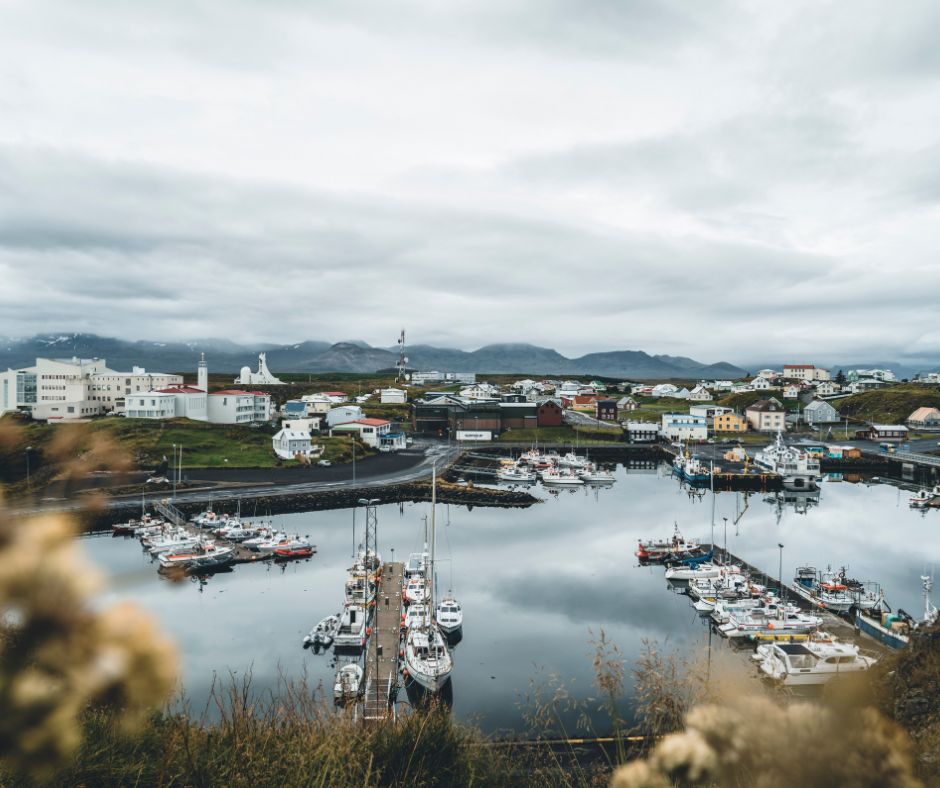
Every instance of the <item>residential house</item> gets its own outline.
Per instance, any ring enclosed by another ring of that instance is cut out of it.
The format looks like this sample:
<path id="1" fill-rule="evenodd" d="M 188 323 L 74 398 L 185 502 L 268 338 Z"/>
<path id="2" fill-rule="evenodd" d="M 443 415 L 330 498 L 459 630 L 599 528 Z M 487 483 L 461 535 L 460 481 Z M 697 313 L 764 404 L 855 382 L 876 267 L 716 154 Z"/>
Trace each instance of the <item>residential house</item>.
<path id="1" fill-rule="evenodd" d="M 319 414 L 325 414 L 329 412 L 333 406 L 333 400 L 325 394 L 319 393 L 315 393 L 302 396 L 300 400 L 306 404 L 306 410 L 308 415 Z"/>
<path id="2" fill-rule="evenodd" d="M 690 406 L 689 411 L 691 415 L 705 417 L 709 422 L 722 413 L 731 412 L 732 408 L 711 403 L 709 404 L 698 404 Z"/>
<path id="3" fill-rule="evenodd" d="M 385 420 L 372 418 L 363 418 L 353 421 L 340 423 L 331 429 L 331 435 L 338 433 L 357 433 L 360 440 L 367 445 L 373 448 L 379 448 L 382 436 L 387 435 L 391 430 L 391 423 Z"/>
<path id="4" fill-rule="evenodd" d="M 833 396 L 839 392 L 841 388 L 838 384 L 832 381 L 820 381 L 815 388 L 816 394 L 821 397 Z"/>
<path id="5" fill-rule="evenodd" d="M 784 387 L 782 395 L 784 399 L 795 399 L 799 398 L 801 392 L 800 387 L 794 384 L 791 384 Z"/>
<path id="6" fill-rule="evenodd" d="M 848 384 L 844 389 L 854 394 L 871 390 L 883 388 L 890 385 L 884 381 L 871 378 L 865 378 L 854 381 Z"/>
<path id="7" fill-rule="evenodd" d="M 380 390 L 380 404 L 407 404 L 407 394 L 404 390 L 396 388 L 388 388 Z"/>
<path id="8" fill-rule="evenodd" d="M 733 385 L 732 381 L 726 380 L 717 380 L 710 384 L 703 384 L 708 388 L 714 391 L 730 391 Z"/>
<path id="9" fill-rule="evenodd" d="M 714 399 L 714 398 L 710 391 L 705 387 L 701 385 L 696 385 L 691 391 L 688 398 L 690 401 L 701 402 L 710 401 Z"/>
<path id="10" fill-rule="evenodd" d="M 595 402 L 595 418 L 601 421 L 607 421 L 616 422 L 618 413 L 616 400 L 611 399 L 597 399 Z"/>
<path id="11" fill-rule="evenodd" d="M 847 378 L 848 382 L 854 382 L 868 378 L 878 380 L 885 382 L 893 382 L 897 380 L 896 375 L 893 371 L 886 369 L 857 369 L 848 371 Z"/>
<path id="12" fill-rule="evenodd" d="M 686 414 L 671 413 L 661 415 L 661 426 L 660 430 L 662 437 L 672 441 L 705 441 L 708 436 L 708 425 L 705 417 Z"/>
<path id="13" fill-rule="evenodd" d="M 499 387 L 486 383 L 479 383 L 472 386 L 466 387 L 460 390 L 459 395 L 464 398 L 470 400 L 484 401 L 498 399 L 500 394 Z"/>
<path id="14" fill-rule="evenodd" d="M 331 409 L 325 416 L 326 423 L 329 428 L 333 428 L 341 424 L 354 422 L 365 418 L 362 408 L 357 405 L 346 405 Z"/>
<path id="15" fill-rule="evenodd" d="M 870 424 L 867 429 L 856 432 L 857 436 L 878 442 L 902 442 L 908 439 L 909 430 L 906 426 L 900 425 Z"/>
<path id="16" fill-rule="evenodd" d="M 757 373 L 758 377 L 761 377 L 771 381 L 777 379 L 775 378 L 781 377 L 781 373 L 771 369 L 762 369 Z"/>
<path id="17" fill-rule="evenodd" d="M 631 443 L 654 443 L 658 441 L 660 436 L 660 425 L 655 422 L 626 421 L 622 423 L 627 441 Z"/>
<path id="18" fill-rule="evenodd" d="M 750 382 L 751 390 L 768 390 L 772 388 L 770 379 L 761 376 L 757 376 Z"/>
<path id="19" fill-rule="evenodd" d="M 553 427 L 562 426 L 563 422 L 563 412 L 562 408 L 557 401 L 550 399 L 539 404 L 537 412 L 537 427 Z"/>
<path id="20" fill-rule="evenodd" d="M 803 409 L 803 419 L 809 426 L 814 427 L 823 424 L 830 424 L 838 422 L 840 418 L 838 413 L 832 405 L 820 399 L 815 399 Z"/>
<path id="21" fill-rule="evenodd" d="M 746 408 L 744 414 L 746 419 L 753 429 L 760 432 L 775 432 L 785 430 L 785 410 L 781 404 L 774 399 L 764 399 L 756 402 Z"/>
<path id="22" fill-rule="evenodd" d="M 829 380 L 831 376 L 827 369 L 818 368 L 811 364 L 796 364 L 794 365 L 784 365 L 782 377 L 786 379 L 804 381 L 825 380 Z"/>
<path id="23" fill-rule="evenodd" d="M 920 407 L 913 412 L 907 419 L 907 424 L 910 428 L 914 429 L 935 430 L 940 429 L 940 410 L 935 407 Z"/>
<path id="24" fill-rule="evenodd" d="M 286 429 L 306 432 L 312 434 L 320 431 L 322 420 L 318 415 L 317 417 L 306 417 L 291 419 L 286 419 L 282 420 L 281 426 Z"/>
<path id="25" fill-rule="evenodd" d="M 649 395 L 657 398 L 669 396 L 676 394 L 680 389 L 676 385 L 669 383 L 664 383 L 653 386 Z"/>
<path id="26" fill-rule="evenodd" d="M 345 392 L 337 391 L 329 391 L 327 392 L 323 392 L 324 396 L 328 397 L 331 403 L 335 405 L 343 404 L 348 401 L 348 397 Z"/>
<path id="27" fill-rule="evenodd" d="M 617 407 L 619 412 L 623 412 L 636 410 L 638 406 L 637 402 L 630 396 L 625 396 L 617 401 Z"/>
<path id="28" fill-rule="evenodd" d="M 714 433 L 742 433 L 747 431 L 748 427 L 748 421 L 740 415 L 729 410 L 715 416 L 713 420 L 713 429 Z"/>
<path id="29" fill-rule="evenodd" d="M 307 431 L 290 429 L 285 427 L 278 431 L 272 438 L 272 447 L 274 452 L 279 458 L 287 460 L 294 459 L 300 456 L 308 457 L 314 453 L 311 443 L 311 435 Z"/>

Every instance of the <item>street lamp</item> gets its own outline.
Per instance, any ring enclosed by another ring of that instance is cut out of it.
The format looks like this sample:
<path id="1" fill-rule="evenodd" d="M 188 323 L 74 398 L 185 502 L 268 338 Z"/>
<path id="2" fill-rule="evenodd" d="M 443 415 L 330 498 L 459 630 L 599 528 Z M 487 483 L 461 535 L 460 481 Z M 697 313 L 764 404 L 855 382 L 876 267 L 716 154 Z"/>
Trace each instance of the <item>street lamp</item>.
<path id="1" fill-rule="evenodd" d="M 781 601 L 784 595 L 783 593 L 782 572 L 782 551 L 784 546 L 782 543 L 778 543 L 779 553 L 779 589 Z"/>
<path id="2" fill-rule="evenodd" d="M 29 490 L 31 486 L 30 483 L 30 458 L 29 454 L 33 447 L 29 446 L 25 447 L 26 468 L 26 472 L 27 490 Z"/>
<path id="3" fill-rule="evenodd" d="M 172 445 L 172 456 L 173 458 L 172 462 L 174 467 L 171 468 L 173 487 L 172 485 L 173 493 L 173 497 L 175 501 L 176 493 L 177 476 L 176 467 L 176 445 L 174 442 Z"/>
<path id="4" fill-rule="evenodd" d="M 727 544 L 727 528 L 728 518 L 723 516 L 724 524 L 724 557 L 727 562 L 728 557 Z"/>

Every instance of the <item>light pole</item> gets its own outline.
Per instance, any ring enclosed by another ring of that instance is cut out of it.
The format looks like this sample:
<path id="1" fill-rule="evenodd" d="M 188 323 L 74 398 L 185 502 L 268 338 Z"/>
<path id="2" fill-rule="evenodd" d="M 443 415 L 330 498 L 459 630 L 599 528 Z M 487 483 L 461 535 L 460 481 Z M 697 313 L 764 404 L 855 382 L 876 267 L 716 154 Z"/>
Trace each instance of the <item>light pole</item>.
<path id="1" fill-rule="evenodd" d="M 724 524 L 724 557 L 727 562 L 728 557 L 727 544 L 727 528 L 728 518 L 723 516 Z"/>
<path id="2" fill-rule="evenodd" d="M 782 543 L 778 543 L 779 553 L 779 587 L 780 597 L 782 601 L 784 595 L 783 591 L 782 574 L 782 551 L 784 546 Z"/>
<path id="3" fill-rule="evenodd" d="M 32 446 L 27 446 L 25 450 L 26 466 L 26 474 L 27 490 L 29 490 L 31 486 L 30 481 L 30 451 L 32 451 Z"/>
<path id="4" fill-rule="evenodd" d="M 177 468 L 175 467 L 177 462 L 176 448 L 176 444 L 174 442 L 172 445 L 173 468 L 171 470 L 172 474 L 173 486 L 173 499 L 175 500 L 176 495 L 177 473 Z"/>

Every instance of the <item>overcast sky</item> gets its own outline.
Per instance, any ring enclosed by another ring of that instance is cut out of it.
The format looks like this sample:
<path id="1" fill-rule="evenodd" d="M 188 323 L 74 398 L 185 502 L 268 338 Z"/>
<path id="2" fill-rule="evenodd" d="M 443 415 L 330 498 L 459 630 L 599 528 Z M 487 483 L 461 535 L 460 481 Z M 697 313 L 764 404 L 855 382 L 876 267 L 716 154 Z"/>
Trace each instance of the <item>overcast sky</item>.
<path id="1" fill-rule="evenodd" d="M 568 355 L 607 349 L 635 349 L 736 362 L 940 358 L 940 45 L 940 2 L 652 0 L 478 0 L 471 2 L 164 0 L 157 2 L 0 0 L 0 334 L 19 336 L 46 331 L 88 331 L 131 339 L 225 338 L 249 342 L 351 339 L 391 346 L 403 325 L 411 342 L 472 348 L 499 340 L 549 345 Z"/>

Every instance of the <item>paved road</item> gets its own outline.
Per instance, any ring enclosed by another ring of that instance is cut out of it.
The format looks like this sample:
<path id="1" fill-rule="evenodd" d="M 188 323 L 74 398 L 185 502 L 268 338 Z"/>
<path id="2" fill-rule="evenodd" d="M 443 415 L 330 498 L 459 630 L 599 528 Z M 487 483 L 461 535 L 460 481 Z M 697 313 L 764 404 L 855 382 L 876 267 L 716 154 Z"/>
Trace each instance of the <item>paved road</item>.
<path id="1" fill-rule="evenodd" d="M 347 479 L 307 481 L 283 484 L 263 483 L 256 486 L 242 486 L 232 489 L 217 489 L 193 491 L 178 491 L 175 500 L 179 503 L 202 503 L 241 500 L 309 492 L 338 490 L 344 487 L 362 488 L 393 485 L 429 478 L 434 464 L 441 469 L 454 462 L 463 449 L 459 446 L 429 445 L 422 451 L 413 451 L 414 463 L 388 472 L 358 476 L 354 483 L 351 477 L 351 466 L 337 466 L 337 470 L 347 468 Z M 12 515 L 23 515 L 54 511 L 76 511 L 84 508 L 82 501 L 45 501 L 34 506 L 13 510 Z M 136 495 L 115 497 L 107 501 L 107 509 L 118 509 L 136 505 L 140 498 Z M 161 497 L 170 497 L 170 493 L 163 493 Z"/>

